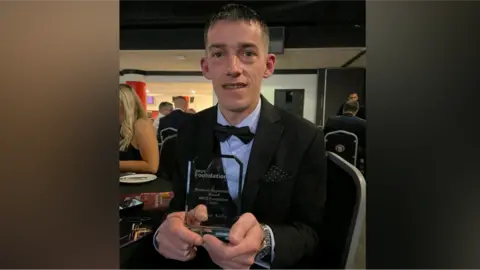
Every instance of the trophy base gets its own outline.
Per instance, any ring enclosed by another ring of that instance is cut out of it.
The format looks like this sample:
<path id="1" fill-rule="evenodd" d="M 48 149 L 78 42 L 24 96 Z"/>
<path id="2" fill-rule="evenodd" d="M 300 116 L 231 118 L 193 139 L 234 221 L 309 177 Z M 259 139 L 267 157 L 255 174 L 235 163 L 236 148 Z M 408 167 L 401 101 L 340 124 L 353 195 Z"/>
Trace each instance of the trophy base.
<path id="1" fill-rule="evenodd" d="M 201 226 L 187 226 L 190 230 L 200 235 L 200 236 L 207 235 L 212 235 L 224 242 L 228 242 L 229 236 L 230 228 L 219 227 Z"/>

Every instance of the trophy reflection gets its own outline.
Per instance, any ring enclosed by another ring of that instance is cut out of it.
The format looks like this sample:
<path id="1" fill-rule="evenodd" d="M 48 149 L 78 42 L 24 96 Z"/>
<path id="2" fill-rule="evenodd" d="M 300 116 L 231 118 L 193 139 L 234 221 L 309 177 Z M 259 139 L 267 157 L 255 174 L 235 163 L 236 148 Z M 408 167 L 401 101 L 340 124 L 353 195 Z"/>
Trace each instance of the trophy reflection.
<path id="1" fill-rule="evenodd" d="M 202 159 L 198 157 L 188 163 L 188 168 L 186 194 L 186 212 L 201 204 L 205 205 L 207 209 L 208 219 L 197 225 L 185 224 L 189 229 L 201 235 L 208 234 L 215 236 L 223 241 L 228 241 L 228 237 L 230 229 L 240 215 L 241 196 L 241 192 L 243 185 L 243 164 L 237 157 L 230 155 L 222 155 L 209 159 Z M 233 168 L 234 173 L 227 176 L 223 168 L 224 165 Z M 238 185 L 237 190 L 229 190 L 229 180 L 231 184 Z M 232 195 L 237 198 L 236 202 L 232 199 Z"/>

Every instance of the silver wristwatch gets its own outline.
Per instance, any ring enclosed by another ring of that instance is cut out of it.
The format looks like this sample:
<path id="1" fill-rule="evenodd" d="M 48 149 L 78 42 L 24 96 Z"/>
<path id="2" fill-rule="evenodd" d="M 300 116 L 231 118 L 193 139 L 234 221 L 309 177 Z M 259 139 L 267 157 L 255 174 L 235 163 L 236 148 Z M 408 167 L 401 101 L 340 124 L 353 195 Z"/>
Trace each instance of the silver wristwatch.
<path id="1" fill-rule="evenodd" d="M 267 227 L 266 225 L 261 224 L 264 234 L 264 238 L 261 249 L 257 254 L 255 258 L 257 260 L 265 260 L 266 257 L 270 257 L 268 256 L 271 255 L 271 250 L 272 246 L 271 241 L 271 236 L 270 231 Z"/>

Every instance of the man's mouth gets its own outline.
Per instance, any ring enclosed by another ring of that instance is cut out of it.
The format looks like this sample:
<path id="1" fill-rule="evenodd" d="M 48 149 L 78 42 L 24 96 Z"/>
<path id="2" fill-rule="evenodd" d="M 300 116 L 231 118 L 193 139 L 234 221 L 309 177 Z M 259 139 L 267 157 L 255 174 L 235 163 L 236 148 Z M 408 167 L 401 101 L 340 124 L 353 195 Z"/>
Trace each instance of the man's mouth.
<path id="1" fill-rule="evenodd" d="M 248 85 L 244 83 L 226 83 L 228 84 L 224 84 L 221 86 L 225 89 L 231 89 L 231 90 L 244 88 Z"/>

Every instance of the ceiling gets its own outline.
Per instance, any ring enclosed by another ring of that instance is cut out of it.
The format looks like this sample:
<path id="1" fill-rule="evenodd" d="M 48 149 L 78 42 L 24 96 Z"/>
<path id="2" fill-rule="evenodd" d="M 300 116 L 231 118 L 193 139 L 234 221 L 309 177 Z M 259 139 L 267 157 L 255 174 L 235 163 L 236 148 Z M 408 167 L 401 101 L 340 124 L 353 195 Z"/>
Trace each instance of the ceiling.
<path id="1" fill-rule="evenodd" d="M 327 1 L 323 0 L 317 1 L 205 1 L 138 1 L 120 0 L 120 23 L 121 29 L 156 28 L 179 28 L 200 27 L 202 28 L 209 16 L 220 9 L 220 7 L 228 3 L 237 3 L 244 4 L 255 10 L 266 22 L 269 26 L 318 25 L 355 25 L 363 27 L 365 23 L 365 6 L 366 1 L 359 0 L 355 1 Z"/>
<path id="2" fill-rule="evenodd" d="M 196 83 L 184 82 L 148 82 L 147 85 L 148 95 L 153 96 L 157 96 L 162 95 L 171 97 L 180 95 L 183 96 L 193 96 L 191 95 L 200 96 L 204 95 L 211 96 L 213 92 L 211 82 L 200 82 Z"/>
<path id="3" fill-rule="evenodd" d="M 365 20 L 366 0 L 349 1 L 337 0 L 277 1 L 145 1 L 120 0 L 120 49 L 125 50 L 202 50 L 204 45 L 203 41 L 204 27 L 209 18 L 214 12 L 218 12 L 222 6 L 228 3 L 237 3 L 244 4 L 256 11 L 269 27 L 278 27 L 284 30 L 284 48 L 307 48 L 360 47 L 365 46 Z"/>
<path id="4" fill-rule="evenodd" d="M 134 51 L 128 50 L 120 51 L 120 70 L 127 69 L 134 69 L 148 71 L 200 71 L 200 60 L 204 55 L 204 50 L 149 50 L 151 51 L 139 50 Z M 364 48 L 309 48 L 307 49 L 285 49 L 284 55 L 277 55 L 276 69 L 314 69 L 335 67 L 339 67 L 354 57 L 361 52 Z"/>

